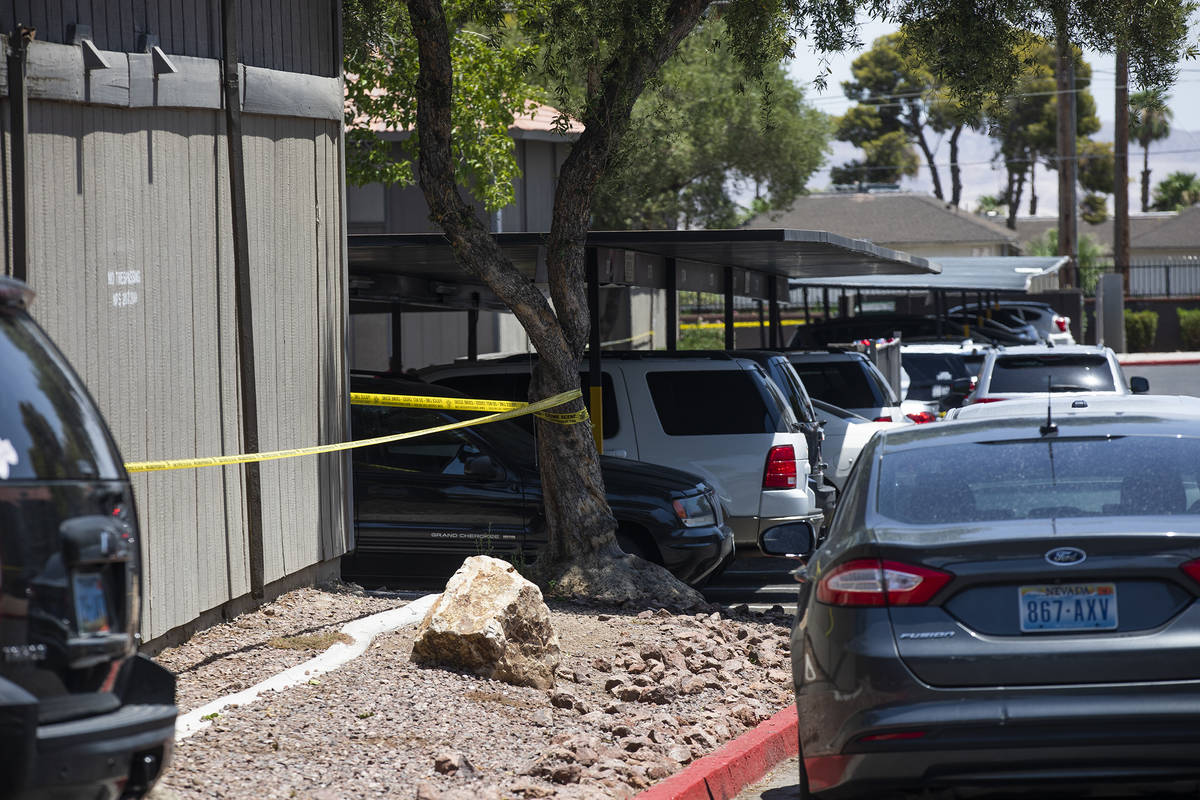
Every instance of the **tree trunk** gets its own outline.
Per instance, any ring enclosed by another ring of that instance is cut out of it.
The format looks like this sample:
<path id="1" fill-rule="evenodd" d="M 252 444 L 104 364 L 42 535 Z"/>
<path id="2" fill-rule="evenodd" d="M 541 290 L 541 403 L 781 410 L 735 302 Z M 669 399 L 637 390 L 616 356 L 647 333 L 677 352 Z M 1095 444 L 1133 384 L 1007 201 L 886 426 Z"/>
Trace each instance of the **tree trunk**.
<path id="1" fill-rule="evenodd" d="M 1068 286 L 1078 286 L 1078 262 L 1075 191 L 1077 166 L 1075 157 L 1077 128 L 1075 117 L 1075 88 L 1073 52 L 1067 37 L 1067 9 L 1064 3 L 1055 8 L 1057 60 L 1055 72 L 1057 95 L 1057 154 L 1059 222 L 1058 253 L 1069 257 L 1069 263 L 1064 273 Z"/>
<path id="2" fill-rule="evenodd" d="M 604 95 L 589 107 L 585 130 L 561 169 L 548 244 L 547 266 L 553 308 L 539 290 L 506 257 L 460 193 L 456 184 L 451 139 L 452 72 L 449 34 L 441 0 L 406 0 L 418 49 L 417 113 L 419 181 L 433 219 L 444 230 L 459 264 L 486 283 L 517 317 L 540 355 L 529 386 L 531 401 L 580 387 L 580 362 L 590 329 L 584 268 L 584 251 L 592 193 L 623 131 L 651 68 L 656 69 L 698 20 L 700 3 L 689 23 L 667 28 L 663 35 L 676 34 L 673 46 L 656 61 L 646 54 L 632 56 L 605 73 Z M 538 418 L 538 447 L 548 544 L 534 566 L 534 577 L 560 594 L 589 596 L 610 602 L 686 606 L 702 603 L 700 596 L 661 567 L 622 553 L 615 540 L 615 521 L 608 506 L 590 423 L 557 425 Z M 583 401 L 578 399 L 562 410 L 580 410 Z"/>
<path id="3" fill-rule="evenodd" d="M 1149 142 L 1148 140 L 1143 143 L 1143 169 L 1141 173 L 1141 207 L 1143 213 L 1150 211 L 1149 199 L 1150 195 L 1150 176 L 1151 172 L 1148 165 L 1148 148 Z"/>
<path id="4" fill-rule="evenodd" d="M 1008 190 L 1010 198 L 1006 226 L 1012 230 L 1016 230 L 1016 218 L 1019 208 L 1023 192 L 1026 170 L 1023 164 L 1019 166 L 1010 166 L 1009 171 Z"/>
<path id="5" fill-rule="evenodd" d="M 958 163 L 959 145 L 959 137 L 964 127 L 961 123 L 954 127 L 949 140 L 950 158 L 950 171 L 952 187 L 951 204 L 956 208 L 960 204 L 963 186 L 961 176 L 961 168 Z"/>
<path id="6" fill-rule="evenodd" d="M 1035 173 L 1036 167 L 1036 159 L 1031 159 L 1029 169 L 1029 182 L 1031 194 L 1030 193 L 1029 212 L 1030 217 L 1037 215 L 1038 197 L 1036 189 L 1036 177 Z"/>
<path id="7" fill-rule="evenodd" d="M 1129 119 L 1128 86 L 1129 73 L 1127 48 L 1119 48 L 1116 53 L 1115 69 L 1114 196 L 1114 224 L 1113 251 L 1115 267 L 1122 275 L 1124 294 L 1128 295 L 1130 288 L 1130 271 L 1129 267 L 1130 249 L 1129 234 L 1128 169 Z"/>
<path id="8" fill-rule="evenodd" d="M 910 123 L 918 144 L 925 157 L 931 176 L 935 196 L 940 200 L 944 200 L 943 192 L 940 179 L 940 174 L 934 159 L 934 155 L 928 144 L 924 135 L 924 127 L 916 118 L 917 113 L 914 109 Z"/>

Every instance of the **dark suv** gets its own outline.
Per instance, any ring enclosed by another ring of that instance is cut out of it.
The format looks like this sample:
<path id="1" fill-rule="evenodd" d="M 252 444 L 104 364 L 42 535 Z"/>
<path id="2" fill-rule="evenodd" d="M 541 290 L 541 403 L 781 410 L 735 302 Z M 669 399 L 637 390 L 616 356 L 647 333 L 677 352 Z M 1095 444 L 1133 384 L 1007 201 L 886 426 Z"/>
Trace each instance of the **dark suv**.
<path id="1" fill-rule="evenodd" d="M 360 580 L 387 580 L 420 555 L 456 567 L 463 557 L 480 553 L 533 560 L 546 540 L 542 519 L 542 490 L 533 436 L 511 421 L 502 421 L 353 449 L 356 550 L 343 559 L 343 576 Z M 711 485 L 696 475 L 659 465 L 601 456 L 601 466 L 608 502 L 618 523 L 617 538 L 622 549 L 664 566 L 686 583 L 700 584 L 733 557 L 733 536 Z M 359 440 L 436 427 L 478 416 L 470 412 L 379 406 L 352 406 L 352 438 Z M 460 398 L 465 396 L 453 389 L 410 380 L 360 375 L 351 378 L 354 392 Z"/>
<path id="2" fill-rule="evenodd" d="M 100 413 L 65 359 L 25 310 L 33 295 L 24 284 L 0 276 L 0 368 L 5 386 L 0 393 L 0 798 L 138 798 L 150 790 L 171 754 L 176 716 L 174 675 L 137 653 L 141 587 L 138 530 L 131 487 L 121 459 Z"/>

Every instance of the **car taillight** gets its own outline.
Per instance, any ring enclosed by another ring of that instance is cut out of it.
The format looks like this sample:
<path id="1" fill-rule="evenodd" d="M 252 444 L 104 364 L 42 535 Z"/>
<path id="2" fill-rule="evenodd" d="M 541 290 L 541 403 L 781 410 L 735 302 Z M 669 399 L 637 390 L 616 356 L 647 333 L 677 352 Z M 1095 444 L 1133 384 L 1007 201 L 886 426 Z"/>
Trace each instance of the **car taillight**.
<path id="1" fill-rule="evenodd" d="M 874 419 L 875 422 L 892 422 L 893 418 L 890 416 L 879 416 Z"/>
<path id="2" fill-rule="evenodd" d="M 850 606 L 924 605 L 954 577 L 949 573 L 921 566 L 875 559 L 856 559 L 837 566 L 817 583 L 817 600 L 828 605 Z"/>
<path id="3" fill-rule="evenodd" d="M 797 487 L 797 467 L 794 447 L 790 445 L 779 445 L 771 448 L 768 454 L 762 484 L 764 489 L 793 489 Z"/>
<path id="4" fill-rule="evenodd" d="M 914 424 L 922 424 L 935 422 L 938 418 L 933 413 L 926 411 L 916 413 L 911 413 L 906 415 Z"/>
<path id="5" fill-rule="evenodd" d="M 1180 566 L 1181 570 L 1198 584 L 1200 584 L 1200 559 L 1195 559 L 1185 563 Z"/>
<path id="6" fill-rule="evenodd" d="M 1061 316 L 1055 316 L 1054 322 L 1060 332 L 1067 332 L 1069 324 L 1069 318 Z"/>
<path id="7" fill-rule="evenodd" d="M 1001 397 L 986 397 L 973 400 L 973 403 L 990 403 L 1002 401 L 1008 399 Z"/>

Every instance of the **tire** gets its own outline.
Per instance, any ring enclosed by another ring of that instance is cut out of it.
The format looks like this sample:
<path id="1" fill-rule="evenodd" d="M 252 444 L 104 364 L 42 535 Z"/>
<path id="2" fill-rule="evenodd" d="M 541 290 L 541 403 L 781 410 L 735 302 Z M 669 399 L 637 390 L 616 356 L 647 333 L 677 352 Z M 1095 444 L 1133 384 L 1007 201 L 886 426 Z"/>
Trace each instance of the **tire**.
<path id="1" fill-rule="evenodd" d="M 632 526 L 620 526 L 616 533 L 617 542 L 621 549 L 628 554 L 637 556 L 648 562 L 662 565 L 661 556 L 645 531 Z"/>

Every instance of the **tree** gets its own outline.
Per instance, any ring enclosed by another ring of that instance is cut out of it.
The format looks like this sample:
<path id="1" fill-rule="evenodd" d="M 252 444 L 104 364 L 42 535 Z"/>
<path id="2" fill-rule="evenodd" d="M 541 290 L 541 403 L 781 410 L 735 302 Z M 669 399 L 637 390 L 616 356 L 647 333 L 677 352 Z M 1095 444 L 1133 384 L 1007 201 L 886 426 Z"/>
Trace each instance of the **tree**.
<path id="1" fill-rule="evenodd" d="M 1114 159 L 1113 144 L 1106 142 L 1099 142 L 1088 139 L 1078 139 L 1076 147 L 1079 162 L 1078 175 L 1079 184 L 1086 193 L 1080 204 L 1082 218 L 1090 224 L 1099 224 L 1108 219 L 1106 195 L 1112 194 L 1114 190 Z"/>
<path id="2" fill-rule="evenodd" d="M 1167 138 L 1170 134 L 1173 113 L 1167 104 L 1165 92 L 1158 90 L 1144 90 L 1131 95 L 1129 101 L 1130 111 L 1129 134 L 1143 149 L 1143 169 L 1141 175 L 1141 206 L 1143 213 L 1150 209 L 1150 170 L 1148 161 L 1150 144 Z"/>
<path id="3" fill-rule="evenodd" d="M 830 118 L 805 103 L 803 89 L 791 81 L 780 64 L 767 66 L 762 82 L 746 82 L 730 50 L 721 43 L 729 34 L 724 21 L 714 20 L 691 33 L 664 68 L 660 82 L 636 102 L 630 127 L 621 149 L 622 157 L 615 160 L 598 186 L 593 203 L 593 229 L 704 227 L 735 227 L 749 214 L 735 200 L 736 193 L 753 192 L 752 214 L 790 206 L 823 162 L 831 132 Z"/>
<path id="4" fill-rule="evenodd" d="M 987 97 L 1008 94 L 1020 72 L 1020 45 L 1029 33 L 1054 41 L 1058 52 L 1056 71 L 1057 91 L 1064 97 L 1071 95 L 1070 47 L 1089 47 L 1103 53 L 1113 53 L 1119 47 L 1128 53 L 1129 70 L 1140 85 L 1151 88 L 1168 86 L 1175 79 L 1181 54 L 1196 54 L 1196 49 L 1186 43 L 1188 17 L 1196 5 L 1190 0 L 1051 0 L 894 0 L 890 7 L 893 18 L 909 27 L 908 46 L 920 49 L 924 64 L 970 108 L 981 107 Z M 1062 104 L 1056 126 L 1060 164 L 1060 252 L 1075 258 L 1075 210 L 1070 196 L 1074 190 L 1073 136 L 1067 102 Z"/>
<path id="5" fill-rule="evenodd" d="M 1157 211 L 1178 211 L 1200 203 L 1200 180 L 1195 173 L 1177 171 L 1171 173 L 1155 187 L 1153 209 Z"/>
<path id="6" fill-rule="evenodd" d="M 977 116 L 968 113 L 945 91 L 913 53 L 903 47 L 904 31 L 877 38 L 870 49 L 857 57 L 852 64 L 853 79 L 843 83 L 843 91 L 848 98 L 859 102 L 839 120 L 838 138 L 868 150 L 867 143 L 896 132 L 902 133 L 906 141 L 919 149 L 929 170 L 935 196 L 945 200 L 940 172 L 935 160 L 935 148 L 931 143 L 931 135 L 950 133 L 950 165 L 952 177 L 951 203 L 957 206 L 961 198 L 961 180 L 957 156 L 959 135 L 964 127 L 978 125 Z M 847 163 L 844 167 L 852 172 L 866 170 L 876 172 L 875 182 L 886 180 L 881 175 L 901 162 L 878 163 L 869 153 L 864 161 Z M 897 150 L 894 142 L 881 149 L 891 152 Z M 896 176 L 915 173 L 898 169 Z M 904 166 L 915 159 L 905 157 Z"/>
<path id="7" fill-rule="evenodd" d="M 1090 234 L 1084 234 L 1079 241 L 1079 267 L 1081 277 L 1079 287 L 1089 294 L 1093 294 L 1100 277 L 1105 271 L 1103 246 Z M 1033 256 L 1052 257 L 1058 254 L 1058 229 L 1051 228 L 1040 237 L 1028 243 L 1026 247 L 1027 254 Z"/>
<path id="8" fill-rule="evenodd" d="M 1027 181 L 1031 189 L 1030 215 L 1036 214 L 1036 196 L 1033 192 L 1034 171 L 1040 160 L 1049 169 L 1055 169 L 1057 102 L 1054 71 L 1056 55 L 1052 45 L 1039 37 L 1027 36 L 1020 46 L 1021 71 L 1010 93 L 990 100 L 984 106 L 988 133 L 996 141 L 996 159 L 1004 165 L 1007 176 L 1005 199 L 1009 210 L 1005 224 L 1013 230 Z M 1077 100 L 1076 137 L 1086 137 L 1099 130 L 1100 125 L 1095 102 L 1087 87 L 1090 82 L 1090 68 L 1082 58 L 1082 52 L 1076 49 L 1074 53 L 1076 78 L 1075 89 Z"/>
<path id="9" fill-rule="evenodd" d="M 599 4 L 574 0 L 455 0 L 405 0 L 407 15 L 395 14 L 395 25 L 382 32 L 373 24 L 381 15 L 363 17 L 371 39 L 400 41 L 416 53 L 417 69 L 410 96 L 394 96 L 395 104 L 415 102 L 419 182 L 435 223 L 441 227 L 462 267 L 487 284 L 519 320 L 540 355 L 529 386 L 532 400 L 579 388 L 579 365 L 589 333 L 585 275 L 585 243 L 597 186 L 620 154 L 632 125 L 635 104 L 682 42 L 705 18 L 710 0 L 616 0 Z M 545 241 L 549 299 L 507 259 L 460 191 L 462 136 L 471 136 L 455 118 L 465 93 L 456 93 L 455 46 L 478 30 L 490 43 L 499 43 L 506 26 L 536 48 L 537 64 L 553 88 L 553 104 L 585 126 L 559 170 L 550 231 Z M 536 565 L 536 578 L 564 593 L 596 596 L 612 601 L 689 604 L 699 598 L 662 569 L 620 551 L 614 537 L 615 523 L 606 502 L 590 424 L 556 425 L 538 419 L 538 453 L 543 485 L 548 542 Z M 808 35 L 821 50 L 840 50 L 855 42 L 855 4 L 849 0 L 794 0 L 765 8 L 759 0 L 732 0 L 717 7 L 730 31 L 723 44 L 743 67 L 747 82 L 763 83 L 769 67 L 791 54 L 794 37 Z M 379 4 L 394 5 L 397 0 L 346 0 L 357 14 Z M 579 400 L 565 410 L 581 408 Z"/>
<path id="10" fill-rule="evenodd" d="M 900 131 L 893 131 L 858 142 L 865 156 L 831 169 L 831 179 L 834 184 L 863 186 L 874 183 L 898 183 L 903 176 L 915 176 L 919 170 L 919 158 L 909 143 L 905 134 Z"/>

